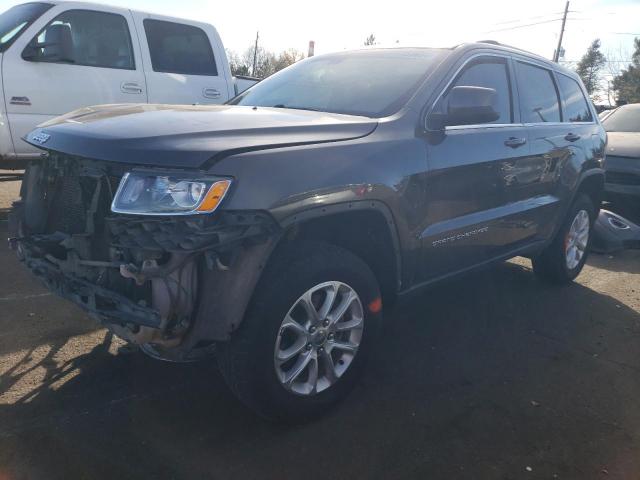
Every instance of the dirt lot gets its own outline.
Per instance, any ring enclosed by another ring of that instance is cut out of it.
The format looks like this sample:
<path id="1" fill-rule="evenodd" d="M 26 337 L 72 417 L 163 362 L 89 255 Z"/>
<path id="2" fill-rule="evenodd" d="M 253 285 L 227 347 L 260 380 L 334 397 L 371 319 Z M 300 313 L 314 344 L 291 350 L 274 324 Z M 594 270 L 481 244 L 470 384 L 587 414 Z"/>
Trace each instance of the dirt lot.
<path id="1" fill-rule="evenodd" d="M 283 478 L 586 479 L 639 479 L 640 471 L 640 251 L 593 257 L 576 284 L 560 288 L 543 285 L 532 276 L 529 262 L 519 260 L 433 288 L 389 315 L 384 337 L 363 381 L 343 405 L 316 423 L 294 427 L 277 426 L 258 419 L 238 404 L 226 389 L 213 363 L 179 365 L 154 361 L 114 340 L 73 306 L 50 295 L 36 283 L 6 248 L 0 249 L 0 480 L 19 479 L 232 478 Z M 17 191 L 17 185 L 0 185 L 0 214 Z M 6 233 L 6 222 L 0 219 L 0 237 Z"/>

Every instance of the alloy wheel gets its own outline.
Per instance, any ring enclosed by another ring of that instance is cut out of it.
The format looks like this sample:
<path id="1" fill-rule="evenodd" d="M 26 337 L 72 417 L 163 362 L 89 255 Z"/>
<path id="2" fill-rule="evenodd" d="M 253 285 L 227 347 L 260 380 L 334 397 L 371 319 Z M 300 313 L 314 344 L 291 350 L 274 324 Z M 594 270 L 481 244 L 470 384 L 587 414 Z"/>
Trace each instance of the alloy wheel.
<path id="1" fill-rule="evenodd" d="M 588 242 L 590 230 L 590 221 L 589 216 L 586 210 L 580 210 L 577 213 L 565 238 L 565 256 L 567 268 L 571 270 L 575 269 L 579 264 L 585 254 Z"/>
<path id="2" fill-rule="evenodd" d="M 314 286 L 297 299 L 284 318 L 280 326 L 274 349 L 274 365 L 278 379 L 286 390 L 299 395 L 314 395 L 323 391 L 332 386 L 347 370 L 354 360 L 362 339 L 364 324 L 364 313 L 361 300 L 353 288 L 346 284 L 338 281 L 330 281 Z"/>

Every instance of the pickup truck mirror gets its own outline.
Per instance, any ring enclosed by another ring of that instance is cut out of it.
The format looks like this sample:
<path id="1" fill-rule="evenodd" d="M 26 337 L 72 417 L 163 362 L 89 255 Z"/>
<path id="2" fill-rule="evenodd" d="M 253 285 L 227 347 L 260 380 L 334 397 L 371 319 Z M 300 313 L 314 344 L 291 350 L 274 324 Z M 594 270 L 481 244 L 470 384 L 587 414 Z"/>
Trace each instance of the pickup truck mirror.
<path id="1" fill-rule="evenodd" d="M 473 86 L 456 86 L 447 95 L 446 113 L 432 113 L 429 120 L 429 127 L 437 130 L 441 130 L 447 126 L 481 124 L 493 122 L 500 117 L 499 113 L 494 109 L 497 102 L 497 93 L 495 89 Z"/>
<path id="2" fill-rule="evenodd" d="M 74 63 L 73 46 L 73 42 L 69 25 L 61 24 L 55 24 L 50 26 L 45 30 L 43 42 L 38 42 L 35 38 L 27 46 L 22 54 L 22 59 L 30 61 L 61 62 Z"/>

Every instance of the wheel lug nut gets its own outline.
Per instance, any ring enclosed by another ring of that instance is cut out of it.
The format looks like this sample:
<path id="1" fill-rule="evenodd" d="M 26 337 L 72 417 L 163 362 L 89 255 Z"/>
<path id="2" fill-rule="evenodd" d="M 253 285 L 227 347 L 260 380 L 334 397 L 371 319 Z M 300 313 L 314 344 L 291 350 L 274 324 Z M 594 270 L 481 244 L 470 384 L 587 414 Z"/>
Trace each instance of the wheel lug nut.
<path id="1" fill-rule="evenodd" d="M 328 339 L 331 340 L 335 339 L 334 338 L 334 334 L 332 333 L 328 335 Z"/>
<path id="2" fill-rule="evenodd" d="M 311 343 L 308 343 L 306 346 L 306 350 L 311 350 L 312 346 Z"/>
<path id="3" fill-rule="evenodd" d="M 329 326 L 329 320 L 327 319 L 325 319 L 323 323 L 323 324 L 325 327 Z"/>
<path id="4" fill-rule="evenodd" d="M 317 350 L 321 353 L 325 352 L 324 351 L 324 348 L 322 347 L 321 347 Z"/>
<path id="5" fill-rule="evenodd" d="M 316 329 L 314 326 L 311 326 L 309 330 L 310 333 L 315 333 Z"/>

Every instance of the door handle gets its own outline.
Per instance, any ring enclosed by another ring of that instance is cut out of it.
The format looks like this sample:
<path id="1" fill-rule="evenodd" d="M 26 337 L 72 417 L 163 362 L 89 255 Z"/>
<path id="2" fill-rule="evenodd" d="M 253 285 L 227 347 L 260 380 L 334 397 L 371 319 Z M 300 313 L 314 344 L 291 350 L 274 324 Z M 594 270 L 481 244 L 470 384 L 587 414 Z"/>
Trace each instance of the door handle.
<path id="1" fill-rule="evenodd" d="M 526 138 L 510 137 L 509 139 L 505 140 L 504 145 L 513 148 L 517 148 L 526 144 Z"/>
<path id="2" fill-rule="evenodd" d="M 204 88 L 202 93 L 204 97 L 209 98 L 216 99 L 221 97 L 221 92 L 214 88 L 206 87 L 208 88 Z"/>
<path id="3" fill-rule="evenodd" d="M 125 82 L 121 83 L 121 90 L 123 93 L 134 94 L 141 94 L 143 93 L 143 89 L 138 83 L 132 82 Z"/>
<path id="4" fill-rule="evenodd" d="M 580 139 L 581 137 L 580 135 L 572 133 L 568 133 L 564 138 L 568 141 L 570 142 L 574 142 Z"/>

